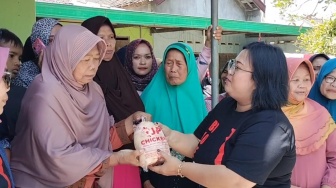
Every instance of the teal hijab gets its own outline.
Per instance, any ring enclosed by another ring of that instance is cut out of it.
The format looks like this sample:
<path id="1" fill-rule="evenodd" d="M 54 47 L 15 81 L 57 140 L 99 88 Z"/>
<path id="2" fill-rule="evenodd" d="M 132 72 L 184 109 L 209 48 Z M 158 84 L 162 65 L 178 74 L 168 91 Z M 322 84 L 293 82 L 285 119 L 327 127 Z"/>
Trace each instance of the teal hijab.
<path id="1" fill-rule="evenodd" d="M 166 125 L 170 128 L 177 131 L 188 134 L 193 133 L 198 126 L 207 114 L 207 112 L 201 89 L 196 61 L 192 48 L 188 44 L 182 43 L 173 43 L 167 47 L 164 53 L 162 64 L 153 79 L 143 92 L 141 98 L 145 106 L 146 112 L 151 114 L 154 122 L 159 122 Z M 184 55 L 188 69 L 188 73 L 185 82 L 180 85 L 174 86 L 170 85 L 166 80 L 165 73 L 165 62 L 167 54 L 171 49 L 175 49 L 179 51 Z"/>
<path id="2" fill-rule="evenodd" d="M 329 74 L 335 69 L 336 69 L 336 57 L 335 59 L 331 59 L 326 62 L 322 67 L 314 84 L 312 88 L 308 97 L 314 100 L 327 109 L 332 116 L 334 120 L 335 122 L 336 120 L 336 100 L 331 100 L 325 97 L 325 96 L 321 94 L 320 89 L 322 83 L 325 77 Z"/>

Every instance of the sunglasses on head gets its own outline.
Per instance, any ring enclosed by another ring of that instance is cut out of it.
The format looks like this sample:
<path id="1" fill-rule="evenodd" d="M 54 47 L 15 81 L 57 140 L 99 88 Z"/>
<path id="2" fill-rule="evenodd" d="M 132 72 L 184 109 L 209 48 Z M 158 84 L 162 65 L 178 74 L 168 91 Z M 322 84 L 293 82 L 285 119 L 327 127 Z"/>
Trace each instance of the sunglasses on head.
<path id="1" fill-rule="evenodd" d="M 10 85 L 12 77 L 12 73 L 10 72 L 6 72 L 8 71 L 4 72 L 3 76 L 2 77 L 3 80 L 7 87 L 8 89 L 10 86 Z"/>

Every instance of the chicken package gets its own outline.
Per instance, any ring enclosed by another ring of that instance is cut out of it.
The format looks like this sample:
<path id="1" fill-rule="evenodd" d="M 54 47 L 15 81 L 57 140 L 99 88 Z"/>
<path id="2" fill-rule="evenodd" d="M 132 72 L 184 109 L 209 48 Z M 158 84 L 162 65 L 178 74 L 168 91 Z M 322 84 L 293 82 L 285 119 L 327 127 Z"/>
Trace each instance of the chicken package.
<path id="1" fill-rule="evenodd" d="M 148 170 L 148 166 L 153 165 L 157 165 L 159 162 L 160 155 L 159 157 L 158 150 L 165 152 L 170 155 L 170 148 L 163 132 L 159 126 L 156 126 L 153 122 L 145 121 L 141 121 L 134 129 L 134 145 L 137 150 L 142 150 L 143 152 L 140 156 L 140 165 L 143 169 L 143 170 L 147 172 Z"/>

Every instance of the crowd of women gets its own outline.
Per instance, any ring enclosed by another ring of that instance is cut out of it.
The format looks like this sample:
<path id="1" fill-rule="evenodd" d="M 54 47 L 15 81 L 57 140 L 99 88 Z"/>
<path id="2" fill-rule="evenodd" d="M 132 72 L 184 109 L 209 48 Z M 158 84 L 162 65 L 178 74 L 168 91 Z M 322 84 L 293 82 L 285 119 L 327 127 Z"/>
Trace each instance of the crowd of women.
<path id="1" fill-rule="evenodd" d="M 14 33 L 5 29 L 0 29 L 0 112 L 0 187 L 19 188 L 61 187 L 78 188 L 100 187 L 105 188 L 143 188 L 261 187 L 287 188 L 291 187 L 314 188 L 336 188 L 336 103 L 336 59 L 330 59 L 324 54 L 317 54 L 308 59 L 286 58 L 281 48 L 261 42 L 254 42 L 245 46 L 235 59 L 230 60 L 222 67 L 219 103 L 213 110 L 210 106 L 212 98 L 204 96 L 201 85 L 211 60 L 211 39 L 221 40 L 222 28 L 208 27 L 205 44 L 197 60 L 192 49 L 187 43 L 178 42 L 170 44 L 164 52 L 161 65 L 156 61 L 151 44 L 143 39 L 137 39 L 116 52 L 116 33 L 110 20 L 102 15 L 86 19 L 81 25 L 61 25 L 57 20 L 49 18 L 40 19 L 33 25 L 32 32 L 24 45 Z M 164 133 L 171 148 L 170 154 L 158 151 L 164 163 L 158 166 L 149 166 L 149 172 L 142 171 L 138 159 L 142 152 L 134 149 L 133 136 L 134 122 L 144 118 L 157 123 Z"/>

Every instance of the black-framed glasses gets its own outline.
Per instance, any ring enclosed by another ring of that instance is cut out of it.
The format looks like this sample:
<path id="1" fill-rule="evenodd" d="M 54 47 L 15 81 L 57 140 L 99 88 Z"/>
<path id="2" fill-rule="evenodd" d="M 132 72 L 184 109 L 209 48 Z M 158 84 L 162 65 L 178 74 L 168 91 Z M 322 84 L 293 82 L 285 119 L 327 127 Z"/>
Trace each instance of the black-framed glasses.
<path id="1" fill-rule="evenodd" d="M 9 88 L 11 83 L 12 75 L 12 73 L 7 71 L 5 72 L 4 73 L 2 77 L 3 80 L 7 88 Z"/>
<path id="2" fill-rule="evenodd" d="M 254 73 L 251 71 L 245 70 L 241 68 L 240 69 L 237 65 L 237 61 L 234 59 L 232 59 L 228 61 L 228 64 L 227 69 L 229 74 L 234 75 L 236 70 L 239 69 L 237 70 L 241 70 L 245 72 Z"/>
<path id="3" fill-rule="evenodd" d="M 324 79 L 326 83 L 334 83 L 336 80 L 336 78 L 332 76 L 326 76 Z"/>

